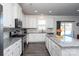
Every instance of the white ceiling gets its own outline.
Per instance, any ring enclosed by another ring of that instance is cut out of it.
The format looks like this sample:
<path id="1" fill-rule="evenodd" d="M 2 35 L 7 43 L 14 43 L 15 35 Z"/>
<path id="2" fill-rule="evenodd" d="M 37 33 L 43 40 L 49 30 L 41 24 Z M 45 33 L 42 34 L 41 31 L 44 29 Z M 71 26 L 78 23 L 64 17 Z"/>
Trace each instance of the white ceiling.
<path id="1" fill-rule="evenodd" d="M 20 3 L 20 7 L 21 6 L 24 13 L 24 14 L 29 15 L 38 15 L 42 14 L 49 15 L 67 15 L 65 16 L 69 15 L 67 16 L 72 15 L 79 16 L 79 11 L 76 10 L 79 10 L 79 3 Z M 33 11 L 38 10 L 38 12 L 36 13 Z M 49 13 L 49 11 L 52 11 L 52 13 Z"/>

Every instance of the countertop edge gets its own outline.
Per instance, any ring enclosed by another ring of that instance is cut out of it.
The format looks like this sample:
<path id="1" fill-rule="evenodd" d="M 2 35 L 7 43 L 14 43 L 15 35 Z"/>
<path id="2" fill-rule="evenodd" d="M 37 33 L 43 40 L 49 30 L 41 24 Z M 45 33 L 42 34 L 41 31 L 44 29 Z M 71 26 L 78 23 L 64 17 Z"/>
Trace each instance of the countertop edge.
<path id="1" fill-rule="evenodd" d="M 52 39 L 48 36 L 47 37 L 60 47 L 63 48 L 79 48 L 79 46 L 62 46 L 54 40 Z"/>
<path id="2" fill-rule="evenodd" d="M 3 50 L 4 50 L 12 45 L 19 40 L 21 39 L 19 38 L 12 38 L 12 40 L 15 39 L 11 44 L 10 42 L 8 46 L 8 43 L 5 47 L 3 44 Z M 10 39 L 11 39 L 11 38 L 10 37 Z M 17 40 L 16 41 L 16 39 L 17 39 Z"/>

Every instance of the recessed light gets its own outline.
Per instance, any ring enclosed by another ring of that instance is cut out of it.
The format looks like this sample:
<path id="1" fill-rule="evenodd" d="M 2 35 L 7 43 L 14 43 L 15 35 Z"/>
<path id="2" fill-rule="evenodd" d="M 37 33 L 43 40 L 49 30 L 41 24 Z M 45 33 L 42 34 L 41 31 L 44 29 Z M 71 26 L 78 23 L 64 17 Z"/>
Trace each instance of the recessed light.
<path id="1" fill-rule="evenodd" d="M 49 11 L 49 13 L 52 13 L 52 11 Z"/>
<path id="2" fill-rule="evenodd" d="M 77 11 L 79 11 L 78 9 Z"/>
<path id="3" fill-rule="evenodd" d="M 40 14 L 40 19 L 43 19 L 44 18 L 44 14 Z"/>
<path id="4" fill-rule="evenodd" d="M 39 12 L 37 11 L 39 10 L 34 10 L 35 13 Z"/>

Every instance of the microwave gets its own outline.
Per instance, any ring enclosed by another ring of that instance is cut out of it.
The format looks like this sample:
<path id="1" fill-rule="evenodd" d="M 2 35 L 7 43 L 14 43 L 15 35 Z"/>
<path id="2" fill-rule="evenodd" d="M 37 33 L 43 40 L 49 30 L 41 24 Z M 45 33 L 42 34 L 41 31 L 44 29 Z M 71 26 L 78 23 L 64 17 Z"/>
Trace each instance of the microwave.
<path id="1" fill-rule="evenodd" d="M 15 21 L 15 28 L 22 28 L 22 21 L 16 18 Z"/>

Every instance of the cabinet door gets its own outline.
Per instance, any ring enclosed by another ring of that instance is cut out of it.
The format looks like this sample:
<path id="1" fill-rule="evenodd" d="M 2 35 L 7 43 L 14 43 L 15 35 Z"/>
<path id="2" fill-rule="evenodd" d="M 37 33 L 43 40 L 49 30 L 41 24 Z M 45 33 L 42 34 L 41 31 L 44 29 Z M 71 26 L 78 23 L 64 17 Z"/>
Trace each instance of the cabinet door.
<path id="1" fill-rule="evenodd" d="M 20 52 L 21 48 L 20 50 L 21 46 L 21 42 L 19 41 L 18 41 L 14 43 L 13 46 L 13 56 L 20 56 L 21 50 Z"/>
<path id="2" fill-rule="evenodd" d="M 25 15 L 22 13 L 22 22 L 23 28 L 27 28 L 28 22 L 28 20 L 27 20 Z"/>
<path id="3" fill-rule="evenodd" d="M 45 42 L 46 37 L 46 33 L 43 33 L 42 36 L 42 41 Z"/>
<path id="4" fill-rule="evenodd" d="M 29 34 L 29 40 L 27 41 L 32 42 L 45 42 L 45 35 L 40 33 L 39 34 L 35 33 L 37 34 Z"/>
<path id="5" fill-rule="evenodd" d="M 29 39 L 29 34 L 27 34 L 26 42 L 28 45 Z"/>
<path id="6" fill-rule="evenodd" d="M 61 54 L 61 49 L 56 43 L 55 46 L 55 50 L 54 48 L 56 56 L 60 56 Z"/>
<path id="7" fill-rule="evenodd" d="M 25 22 L 26 25 L 25 26 L 24 24 L 25 28 L 29 28 L 29 16 L 26 15 L 25 18 L 26 21 Z"/>
<path id="8" fill-rule="evenodd" d="M 13 14 L 13 5 L 11 4 L 6 3 L 4 4 L 3 5 L 3 26 L 6 27 L 14 27 L 14 23 Z"/>
<path id="9" fill-rule="evenodd" d="M 12 46 L 9 47 L 5 49 L 4 50 L 4 56 L 12 56 Z"/>
<path id="10" fill-rule="evenodd" d="M 46 21 L 47 20 L 46 24 L 47 22 L 47 28 L 53 28 L 54 26 L 54 18 L 51 16 L 47 16 L 47 17 Z"/>
<path id="11" fill-rule="evenodd" d="M 17 14 L 18 19 L 22 21 L 22 10 L 20 6 L 18 4 L 17 9 L 18 7 Z"/>
<path id="12" fill-rule="evenodd" d="M 55 42 L 51 41 L 51 55 L 54 56 L 60 56 L 61 54 L 61 49 Z"/>
<path id="13" fill-rule="evenodd" d="M 55 51 L 56 52 L 55 48 L 55 44 L 52 40 L 51 43 L 51 56 L 55 56 L 56 55 Z"/>
<path id="14" fill-rule="evenodd" d="M 22 14 L 22 9 L 21 8 L 18 4 L 14 3 L 13 6 L 13 13 L 14 11 L 13 16 L 14 19 L 17 18 L 20 20 L 21 20 L 21 14 L 22 16 L 21 12 Z"/>
<path id="15" fill-rule="evenodd" d="M 47 51 L 49 48 L 49 40 L 47 36 L 46 38 L 46 45 Z"/>
<path id="16" fill-rule="evenodd" d="M 21 39 L 20 39 L 17 44 L 18 44 L 19 55 L 21 55 L 22 51 L 22 43 Z"/>
<path id="17" fill-rule="evenodd" d="M 49 46 L 48 50 L 51 56 L 52 50 L 51 52 L 52 48 L 51 41 L 49 38 Z"/>
<path id="18" fill-rule="evenodd" d="M 29 34 L 29 40 L 27 41 L 32 42 L 38 42 L 40 40 L 38 39 L 37 38 L 38 34 Z"/>
<path id="19" fill-rule="evenodd" d="M 19 54 L 19 50 L 18 43 L 17 42 L 13 44 L 13 56 L 19 56 L 20 52 Z"/>
<path id="20" fill-rule="evenodd" d="M 17 14 L 18 8 L 17 9 L 17 4 L 14 3 L 13 6 L 13 13 L 14 11 L 13 15 L 13 19 L 18 18 Z"/>
<path id="21" fill-rule="evenodd" d="M 29 28 L 37 28 L 37 17 L 35 16 L 29 16 Z"/>

